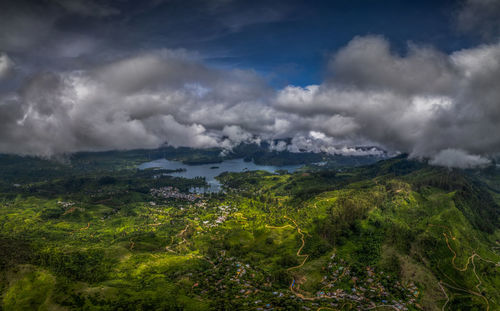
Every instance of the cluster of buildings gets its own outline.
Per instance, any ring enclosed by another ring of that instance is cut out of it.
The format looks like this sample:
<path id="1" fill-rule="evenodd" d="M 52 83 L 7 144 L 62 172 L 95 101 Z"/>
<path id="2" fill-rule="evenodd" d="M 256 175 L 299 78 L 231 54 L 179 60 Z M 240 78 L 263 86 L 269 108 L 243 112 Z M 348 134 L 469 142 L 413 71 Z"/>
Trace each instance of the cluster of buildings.
<path id="1" fill-rule="evenodd" d="M 264 277 L 262 273 L 247 263 L 242 262 L 233 257 L 228 257 L 225 255 L 225 251 L 220 251 L 220 255 L 215 260 L 213 264 L 213 268 L 206 271 L 205 278 L 200 281 L 200 288 L 206 288 L 200 293 L 204 294 L 208 294 L 207 288 L 215 291 L 219 294 L 224 293 L 229 294 L 237 300 L 243 299 L 249 302 L 254 298 L 257 293 L 263 294 L 262 287 L 271 286 L 271 284 L 263 282 Z"/>
<path id="2" fill-rule="evenodd" d="M 225 222 L 230 214 L 235 212 L 238 210 L 228 205 L 222 205 L 217 207 L 219 213 L 217 214 L 217 218 L 213 221 L 203 221 L 203 225 L 208 228 L 211 228 L 216 227 Z"/>
<path id="3" fill-rule="evenodd" d="M 180 190 L 174 187 L 168 186 L 166 187 L 158 188 L 154 188 L 150 189 L 150 192 L 152 196 L 163 198 L 171 198 L 175 199 L 186 200 L 192 202 L 202 197 L 198 194 L 188 193 L 183 193 L 179 191 Z"/>
<path id="4" fill-rule="evenodd" d="M 408 309 L 408 305 L 413 305 L 417 306 L 417 300 L 419 295 L 419 291 L 415 284 L 411 282 L 405 286 L 382 271 L 376 272 L 374 268 L 369 266 L 365 267 L 365 272 L 361 275 L 356 275 L 342 258 L 336 258 L 335 253 L 331 258 L 326 270 L 331 273 L 323 276 L 322 285 L 325 291 L 317 291 L 316 296 L 320 298 L 335 298 L 339 300 L 346 299 L 367 305 L 374 306 L 379 304 L 390 305 L 394 308 L 404 311 Z M 385 287 L 382 283 L 386 284 Z"/>
<path id="5" fill-rule="evenodd" d="M 313 294 L 309 293 L 304 293 L 305 298 L 285 290 L 278 290 L 263 272 L 233 257 L 225 257 L 225 251 L 221 251 L 213 263 L 213 269 L 208 269 L 204 277 L 199 282 L 198 288 L 202 294 L 210 294 L 211 289 L 218 294 L 231 295 L 235 300 L 239 300 L 242 304 L 257 310 L 267 311 L 276 309 L 276 303 L 287 301 L 299 305 L 305 310 L 314 310 L 326 305 L 332 308 L 340 307 L 343 301 L 351 301 L 358 310 L 369 309 L 374 309 L 380 306 L 388 306 L 395 310 L 407 311 L 411 306 L 419 308 L 417 301 L 419 294 L 417 286 L 411 282 L 403 285 L 394 278 L 369 266 L 365 267 L 362 272 L 354 272 L 344 260 L 333 255 L 324 270 L 329 274 L 324 276 L 321 285 L 321 290 Z"/>
<path id="6" fill-rule="evenodd" d="M 67 209 L 75 205 L 75 203 L 73 202 L 58 201 L 57 204 L 65 209 Z"/>

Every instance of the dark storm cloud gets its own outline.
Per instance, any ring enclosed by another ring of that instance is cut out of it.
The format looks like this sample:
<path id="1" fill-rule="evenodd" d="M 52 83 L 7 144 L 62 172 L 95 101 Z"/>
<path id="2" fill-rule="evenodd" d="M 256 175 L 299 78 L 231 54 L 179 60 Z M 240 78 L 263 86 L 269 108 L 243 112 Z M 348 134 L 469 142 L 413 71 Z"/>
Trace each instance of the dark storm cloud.
<path id="1" fill-rule="evenodd" d="M 106 4 L 105 1 L 79 0 L 55 0 L 54 2 L 58 4 L 70 13 L 72 13 L 83 16 L 100 17 L 104 17 L 121 14 L 119 10 L 113 7 Z"/>
<path id="2" fill-rule="evenodd" d="M 13 66 L 14 66 L 13 62 L 6 53 L 1 53 L 0 51 L 0 80 L 7 79 L 5 78 L 9 77 L 13 70 Z"/>
<path id="3" fill-rule="evenodd" d="M 175 146 L 208 147 L 218 146 L 229 150 L 238 143 L 290 138 L 293 143 L 272 142 L 271 149 L 297 152 L 303 150 L 353 155 L 381 153 L 377 148 L 355 149 L 354 145 L 374 145 L 396 152 L 409 152 L 412 156 L 430 158 L 432 164 L 466 168 L 488 164 L 488 157 L 500 152 L 500 98 L 500 44 L 492 43 L 446 53 L 432 47 L 410 43 L 404 51 L 395 51 L 383 36 L 362 36 L 354 38 L 329 58 L 323 83 L 305 87 L 289 85 L 279 89 L 272 88 L 264 77 L 253 70 L 217 67 L 208 63 L 206 54 L 186 48 L 194 41 L 210 40 L 229 33 L 235 33 L 250 25 L 281 21 L 289 11 L 279 2 L 269 6 L 238 1 L 193 1 L 194 8 L 189 8 L 178 1 L 151 1 L 140 7 L 134 2 L 59 0 L 36 3 L 22 2 L 15 6 L 2 4 L 4 10 L 0 12 L 0 96 L 0 152 L 48 156 L 84 150 L 154 148 L 165 143 Z M 154 30 L 159 24 L 171 30 L 159 33 Z M 168 13 L 155 15 L 155 11 Z"/>
<path id="4" fill-rule="evenodd" d="M 500 0 L 467 0 L 463 2 L 462 6 L 458 12 L 456 21 L 459 30 L 470 33 L 479 33 L 483 38 L 491 40 L 498 39 L 500 32 Z"/>
<path id="5" fill-rule="evenodd" d="M 51 11 L 47 12 L 43 6 L 35 5 L 31 5 L 22 1 L 15 5 L 14 2 L 4 1 L 0 3 L 0 49 L 9 52 L 19 51 L 22 52 L 31 47 L 35 44 L 44 40 L 50 33 L 52 25 L 55 20 Z"/>
<path id="6" fill-rule="evenodd" d="M 105 39 L 109 47 L 134 49 L 157 48 L 166 44 L 173 48 L 193 46 L 193 43 L 206 42 L 222 36 L 237 32 L 248 26 L 275 22 L 285 19 L 291 10 L 289 6 L 279 1 L 271 3 L 263 1 L 219 0 L 208 1 L 204 0 L 173 0 L 163 1 L 153 0 L 135 1 L 51 0 L 31 1 L 27 0 L 0 1 L 0 45 L 3 50 L 25 52 L 34 46 L 50 48 L 54 44 L 68 36 L 90 37 L 94 39 Z"/>

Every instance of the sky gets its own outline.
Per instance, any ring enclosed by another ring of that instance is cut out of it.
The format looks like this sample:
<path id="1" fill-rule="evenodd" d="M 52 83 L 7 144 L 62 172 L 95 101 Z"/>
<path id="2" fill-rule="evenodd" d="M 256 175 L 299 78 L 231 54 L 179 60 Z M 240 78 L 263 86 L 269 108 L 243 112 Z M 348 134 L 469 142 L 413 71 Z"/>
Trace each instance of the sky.
<path id="1" fill-rule="evenodd" d="M 500 0 L 415 1 L 375 0 L 286 1 L 198 0 L 158 0 L 130 1 L 64 0 L 12 1 L 0 0 L 0 152 L 48 157 L 75 152 L 158 147 L 165 144 L 200 148 L 221 147 L 228 151 L 241 142 L 271 141 L 271 149 L 297 152 L 301 150 L 350 155 L 377 154 L 379 149 L 355 148 L 359 146 L 375 146 L 393 153 L 404 152 L 415 158 L 428 159 L 431 164 L 465 168 L 487 165 L 500 150 Z M 290 145 L 278 140 L 291 139 Z"/>

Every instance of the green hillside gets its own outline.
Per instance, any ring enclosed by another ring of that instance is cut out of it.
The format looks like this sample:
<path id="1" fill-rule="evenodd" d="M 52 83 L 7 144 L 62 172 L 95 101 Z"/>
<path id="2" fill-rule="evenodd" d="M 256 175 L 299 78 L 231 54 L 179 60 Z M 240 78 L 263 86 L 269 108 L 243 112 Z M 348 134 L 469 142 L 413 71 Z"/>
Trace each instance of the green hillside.
<path id="1" fill-rule="evenodd" d="M 219 177 L 227 192 L 196 197 L 180 195 L 192 186 L 202 185 L 204 181 L 167 177 L 154 178 L 155 171 L 137 171 L 132 168 L 137 159 L 125 158 L 110 170 L 103 171 L 98 156 L 96 162 L 84 170 L 74 165 L 31 161 L 30 165 L 52 173 L 43 178 L 29 176 L 9 157 L 8 176 L 0 185 L 0 274 L 1 310 L 500 310 L 500 197 L 495 189 L 500 189 L 500 172 L 494 169 L 483 172 L 466 172 L 433 167 L 401 157 L 383 161 L 364 167 L 276 174 L 261 172 L 227 173 Z"/>

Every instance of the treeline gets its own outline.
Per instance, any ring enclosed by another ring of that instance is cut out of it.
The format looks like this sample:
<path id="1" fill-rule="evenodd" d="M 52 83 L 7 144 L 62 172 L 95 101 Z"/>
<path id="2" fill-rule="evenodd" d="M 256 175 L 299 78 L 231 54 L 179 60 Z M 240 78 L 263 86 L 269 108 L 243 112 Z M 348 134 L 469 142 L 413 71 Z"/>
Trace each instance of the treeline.
<path id="1" fill-rule="evenodd" d="M 59 178 L 42 182 L 5 189 L 6 192 L 12 192 L 21 194 L 34 195 L 49 198 L 60 196 L 71 197 L 87 201 L 92 197 L 97 199 L 101 196 L 107 196 L 114 193 L 130 193 L 130 195 L 134 193 L 143 194 L 149 194 L 150 188 L 156 188 L 170 186 L 177 188 L 183 192 L 188 192 L 191 187 L 203 187 L 207 186 L 206 180 L 201 177 L 190 179 L 165 175 L 163 171 L 144 171 L 138 170 L 136 171 L 117 172 L 115 175 L 108 172 L 108 175 L 76 175 Z"/>
<path id="2" fill-rule="evenodd" d="M 334 246 L 338 244 L 342 238 L 350 236 L 352 232 L 356 231 L 360 220 L 365 219 L 370 209 L 382 203 L 382 197 L 376 193 L 365 193 L 357 191 L 353 191 L 341 195 L 328 209 L 327 218 L 318 226 L 319 234 Z"/>
<path id="3" fill-rule="evenodd" d="M 453 199 L 455 205 L 469 220 L 474 227 L 488 233 L 493 233 L 500 225 L 500 207 L 495 201 L 488 191 L 486 186 L 472 176 L 468 175 L 460 170 L 450 170 L 442 168 L 433 168 L 419 174 L 411 175 L 406 178 L 412 183 L 414 188 L 420 191 L 428 187 L 435 187 L 450 192 L 455 191 Z"/>
<path id="4" fill-rule="evenodd" d="M 39 251 L 36 261 L 40 266 L 46 267 L 57 274 L 62 275 L 71 280 L 78 281 L 82 281 L 92 283 L 102 281 L 106 279 L 108 274 L 116 263 L 116 260 L 106 254 L 106 250 L 99 248 L 77 249 L 69 250 L 54 248 L 49 248 Z"/>

